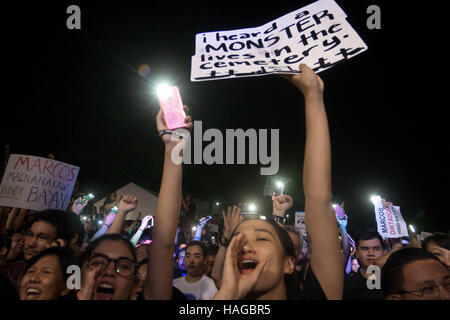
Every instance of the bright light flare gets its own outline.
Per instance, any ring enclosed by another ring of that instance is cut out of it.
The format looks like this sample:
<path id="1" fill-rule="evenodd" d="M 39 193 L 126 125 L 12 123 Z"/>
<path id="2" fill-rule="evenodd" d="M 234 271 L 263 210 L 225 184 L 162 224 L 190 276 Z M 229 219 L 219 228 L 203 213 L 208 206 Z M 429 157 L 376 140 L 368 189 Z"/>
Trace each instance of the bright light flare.
<path id="1" fill-rule="evenodd" d="M 266 216 L 260 216 L 259 218 L 262 220 L 267 220 Z"/>
<path id="2" fill-rule="evenodd" d="M 381 197 L 378 195 L 373 195 L 375 196 L 371 196 L 370 200 L 374 205 L 378 202 L 381 201 Z"/>
<path id="3" fill-rule="evenodd" d="M 163 100 L 166 99 L 171 96 L 172 92 L 172 91 L 171 87 L 167 84 L 161 84 L 157 86 L 156 91 L 159 98 Z"/>
<path id="4" fill-rule="evenodd" d="M 256 205 L 252 203 L 251 205 L 250 203 L 248 207 L 249 211 L 255 212 L 253 211 L 256 211 Z"/>
<path id="5" fill-rule="evenodd" d="M 411 231 L 411 232 L 416 233 L 414 226 L 411 224 L 410 223 L 409 227 Z"/>

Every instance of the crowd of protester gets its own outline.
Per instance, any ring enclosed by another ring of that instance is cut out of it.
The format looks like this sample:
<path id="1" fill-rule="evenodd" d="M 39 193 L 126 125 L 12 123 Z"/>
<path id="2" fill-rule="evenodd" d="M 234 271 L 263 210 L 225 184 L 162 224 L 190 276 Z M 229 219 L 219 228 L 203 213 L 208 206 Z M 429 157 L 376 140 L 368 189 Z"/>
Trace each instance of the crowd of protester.
<path id="1" fill-rule="evenodd" d="M 81 202 L 82 195 L 75 190 L 68 211 L 46 210 L 38 212 L 21 208 L 0 207 L 1 224 L 0 259 L 0 298 L 28 300 L 221 300 L 315 300 L 450 299 L 450 236 L 436 233 L 420 242 L 416 234 L 410 233 L 409 244 L 402 244 L 402 238 L 385 240 L 373 229 L 361 228 L 352 240 L 346 230 L 348 216 L 338 216 L 332 205 L 330 139 L 323 97 L 324 83 L 308 66 L 301 65 L 302 73 L 286 77 L 303 95 L 305 100 L 306 138 L 303 172 L 307 236 L 294 227 L 286 224 L 285 214 L 293 205 L 293 198 L 285 194 L 273 195 L 273 211 L 264 219 L 244 217 L 238 205 L 230 206 L 219 215 L 206 216 L 197 212 L 190 193 L 182 190 L 182 164 L 173 163 L 171 154 L 187 141 L 182 137 L 171 139 L 176 133 L 166 129 L 161 110 L 157 115 L 156 124 L 164 146 L 164 161 L 161 184 L 155 217 L 139 215 L 134 221 L 125 221 L 126 214 L 135 210 L 139 199 L 130 193 L 120 197 L 114 192 L 108 196 L 99 210 L 89 202 Z M 218 230 L 209 230 L 206 226 L 212 223 L 220 225 Z M 187 129 L 192 129 L 192 119 L 186 116 Z M 378 266 L 380 274 L 370 272 L 372 266 Z"/>

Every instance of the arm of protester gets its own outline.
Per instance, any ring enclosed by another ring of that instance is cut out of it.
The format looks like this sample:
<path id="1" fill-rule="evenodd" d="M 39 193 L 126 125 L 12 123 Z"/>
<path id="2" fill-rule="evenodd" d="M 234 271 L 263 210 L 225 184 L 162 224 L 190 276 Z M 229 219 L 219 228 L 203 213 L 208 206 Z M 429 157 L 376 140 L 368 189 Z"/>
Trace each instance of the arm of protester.
<path id="1" fill-rule="evenodd" d="M 149 260 L 147 277 L 144 289 L 144 298 L 154 300 L 168 300 L 172 299 L 173 286 L 172 287 L 173 275 L 173 256 L 175 244 L 174 240 L 176 234 L 181 206 L 182 184 L 182 150 L 186 146 L 187 142 L 186 138 L 178 138 L 173 134 L 163 134 L 162 139 L 164 143 L 164 159 L 162 179 L 157 205 L 154 223 L 152 243 L 150 250 L 151 259 Z M 156 123 L 158 134 L 167 129 L 164 122 L 162 110 L 157 113 Z M 192 128 L 191 116 L 186 116 L 187 131 Z M 184 106 L 185 111 L 187 112 L 187 106 Z"/>
<path id="2" fill-rule="evenodd" d="M 137 223 L 141 220 L 141 212 L 139 212 L 138 217 L 132 221 L 132 222 L 129 226 L 125 228 L 125 231 L 130 233 L 131 234 L 133 229 Z"/>
<path id="3" fill-rule="evenodd" d="M 92 237 L 90 240 L 91 241 L 92 241 L 106 233 L 110 227 L 114 220 L 116 216 L 116 213 L 112 212 L 110 212 L 106 217 L 103 222 L 102 226 L 99 229 Z"/>
<path id="4" fill-rule="evenodd" d="M 393 238 L 392 241 L 392 245 L 391 250 L 379 258 L 375 260 L 375 265 L 380 266 L 378 267 L 382 268 L 392 253 L 398 250 L 403 248 L 402 239 L 400 238 Z"/>
<path id="5" fill-rule="evenodd" d="M 118 210 L 116 216 L 109 229 L 107 233 L 108 234 L 120 234 L 122 228 L 125 221 L 125 220 L 127 213 L 135 209 L 137 205 L 138 200 L 136 196 L 128 194 L 127 194 L 122 197 L 122 198 L 119 204 Z"/>
<path id="6" fill-rule="evenodd" d="M 422 246 L 419 237 L 415 232 L 410 232 L 412 231 L 408 230 L 409 236 L 409 243 L 408 247 L 422 248 Z"/>
<path id="7" fill-rule="evenodd" d="M 303 186 L 305 197 L 306 227 L 311 240 L 311 254 L 310 259 L 311 267 L 328 299 L 342 299 L 343 285 L 343 267 L 341 249 L 338 237 L 338 233 L 335 215 L 331 202 L 332 198 L 331 175 L 331 151 L 329 130 L 323 95 L 324 84 L 320 77 L 315 74 L 313 70 L 304 64 L 300 64 L 300 74 L 284 76 L 303 93 L 305 104 L 306 138 L 303 172 Z"/>
<path id="8" fill-rule="evenodd" d="M 240 209 L 237 205 L 232 207 L 228 207 L 227 212 L 223 211 L 222 212 L 224 222 L 224 226 L 223 235 L 221 241 L 222 245 L 217 252 L 215 260 L 211 274 L 211 277 L 214 281 L 218 290 L 221 286 L 222 282 L 222 275 L 225 257 L 226 249 L 230 240 L 231 235 L 235 227 L 244 219 L 242 215 L 240 215 Z"/>
<path id="9" fill-rule="evenodd" d="M 199 220 L 194 238 L 195 241 L 200 241 L 201 239 L 202 231 L 207 222 L 213 217 L 209 216 L 208 217 L 204 217 Z"/>
<path id="10" fill-rule="evenodd" d="M 348 216 L 344 213 L 342 211 L 343 215 L 344 216 L 339 216 L 336 212 L 336 218 L 339 225 L 339 227 L 341 231 L 341 241 L 343 257 L 343 262 L 344 268 L 346 267 L 349 261 L 350 251 L 350 244 L 349 237 L 347 232 Z"/>
<path id="11" fill-rule="evenodd" d="M 290 209 L 293 205 L 293 199 L 291 196 L 287 195 L 283 194 L 285 195 L 273 195 L 272 200 L 273 207 L 273 211 L 272 215 L 282 217 L 280 218 L 285 218 L 286 211 Z"/>
<path id="12" fill-rule="evenodd" d="M 146 227 L 148 223 L 153 217 L 154 216 L 146 215 L 142 220 L 141 224 L 139 228 L 133 236 L 131 240 L 130 240 L 133 245 L 136 246 L 139 241 L 140 237 L 141 239 L 142 234 Z M 136 218 L 135 222 L 137 220 Z"/>
<path id="13" fill-rule="evenodd" d="M 222 285 L 213 300 L 238 300 L 245 297 L 250 292 L 257 282 L 267 261 L 266 259 L 258 263 L 254 271 L 247 274 L 241 274 L 238 265 L 238 259 L 239 251 L 241 251 L 247 240 L 242 233 L 233 237 L 226 252 L 225 262 L 224 263 Z"/>
<path id="14" fill-rule="evenodd" d="M 86 202 L 82 203 L 82 197 L 78 197 L 73 203 L 71 209 L 71 211 L 78 215 L 82 214 L 81 213 L 88 203 L 88 201 L 84 201 Z"/>

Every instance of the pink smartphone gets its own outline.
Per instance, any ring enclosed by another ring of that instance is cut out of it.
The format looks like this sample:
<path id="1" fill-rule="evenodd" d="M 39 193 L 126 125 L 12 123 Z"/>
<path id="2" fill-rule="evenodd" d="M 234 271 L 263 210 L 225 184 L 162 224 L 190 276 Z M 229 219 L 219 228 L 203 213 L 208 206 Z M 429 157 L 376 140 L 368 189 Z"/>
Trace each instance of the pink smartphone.
<path id="1" fill-rule="evenodd" d="M 173 129 L 182 128 L 186 127 L 185 119 L 186 115 L 184 111 L 180 93 L 177 86 L 172 86 L 165 89 L 163 94 L 158 94 L 159 102 L 164 115 L 166 127 L 169 129 Z"/>

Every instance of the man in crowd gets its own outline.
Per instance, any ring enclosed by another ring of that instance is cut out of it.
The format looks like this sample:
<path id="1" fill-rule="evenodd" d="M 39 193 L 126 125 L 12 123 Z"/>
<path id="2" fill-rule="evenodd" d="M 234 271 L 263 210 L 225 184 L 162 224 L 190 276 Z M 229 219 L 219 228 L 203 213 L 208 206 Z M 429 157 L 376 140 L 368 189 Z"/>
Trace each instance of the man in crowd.
<path id="1" fill-rule="evenodd" d="M 65 216 L 66 212 L 58 210 L 48 210 L 40 212 L 30 223 L 29 227 L 25 228 L 24 241 L 24 260 L 19 261 L 0 266 L 0 274 L 7 278 L 19 288 L 20 284 L 27 261 L 29 260 L 45 249 L 53 245 L 57 245 L 64 246 L 70 243 L 72 236 L 71 228 Z"/>
<path id="2" fill-rule="evenodd" d="M 446 266 L 433 254 L 421 248 L 410 247 L 397 250 L 391 254 L 383 267 L 381 275 L 381 286 L 387 300 L 450 300 L 450 272 Z"/>
<path id="3" fill-rule="evenodd" d="M 187 272 L 186 276 L 174 279 L 173 286 L 177 288 L 190 300 L 212 300 L 217 292 L 217 289 L 213 280 L 207 276 L 203 274 L 205 257 L 205 247 L 200 241 L 193 241 L 188 244 L 186 248 L 185 260 L 186 272 Z"/>
<path id="4" fill-rule="evenodd" d="M 384 299 L 384 297 L 381 289 L 374 288 L 372 290 L 367 284 L 369 277 L 373 279 L 374 275 L 371 273 L 367 273 L 368 267 L 375 264 L 376 260 L 382 256 L 383 256 L 383 240 L 377 231 L 367 228 L 359 231 L 355 239 L 356 251 L 356 256 L 360 265 L 360 272 L 350 274 L 345 278 L 343 300 L 379 300 Z"/>

